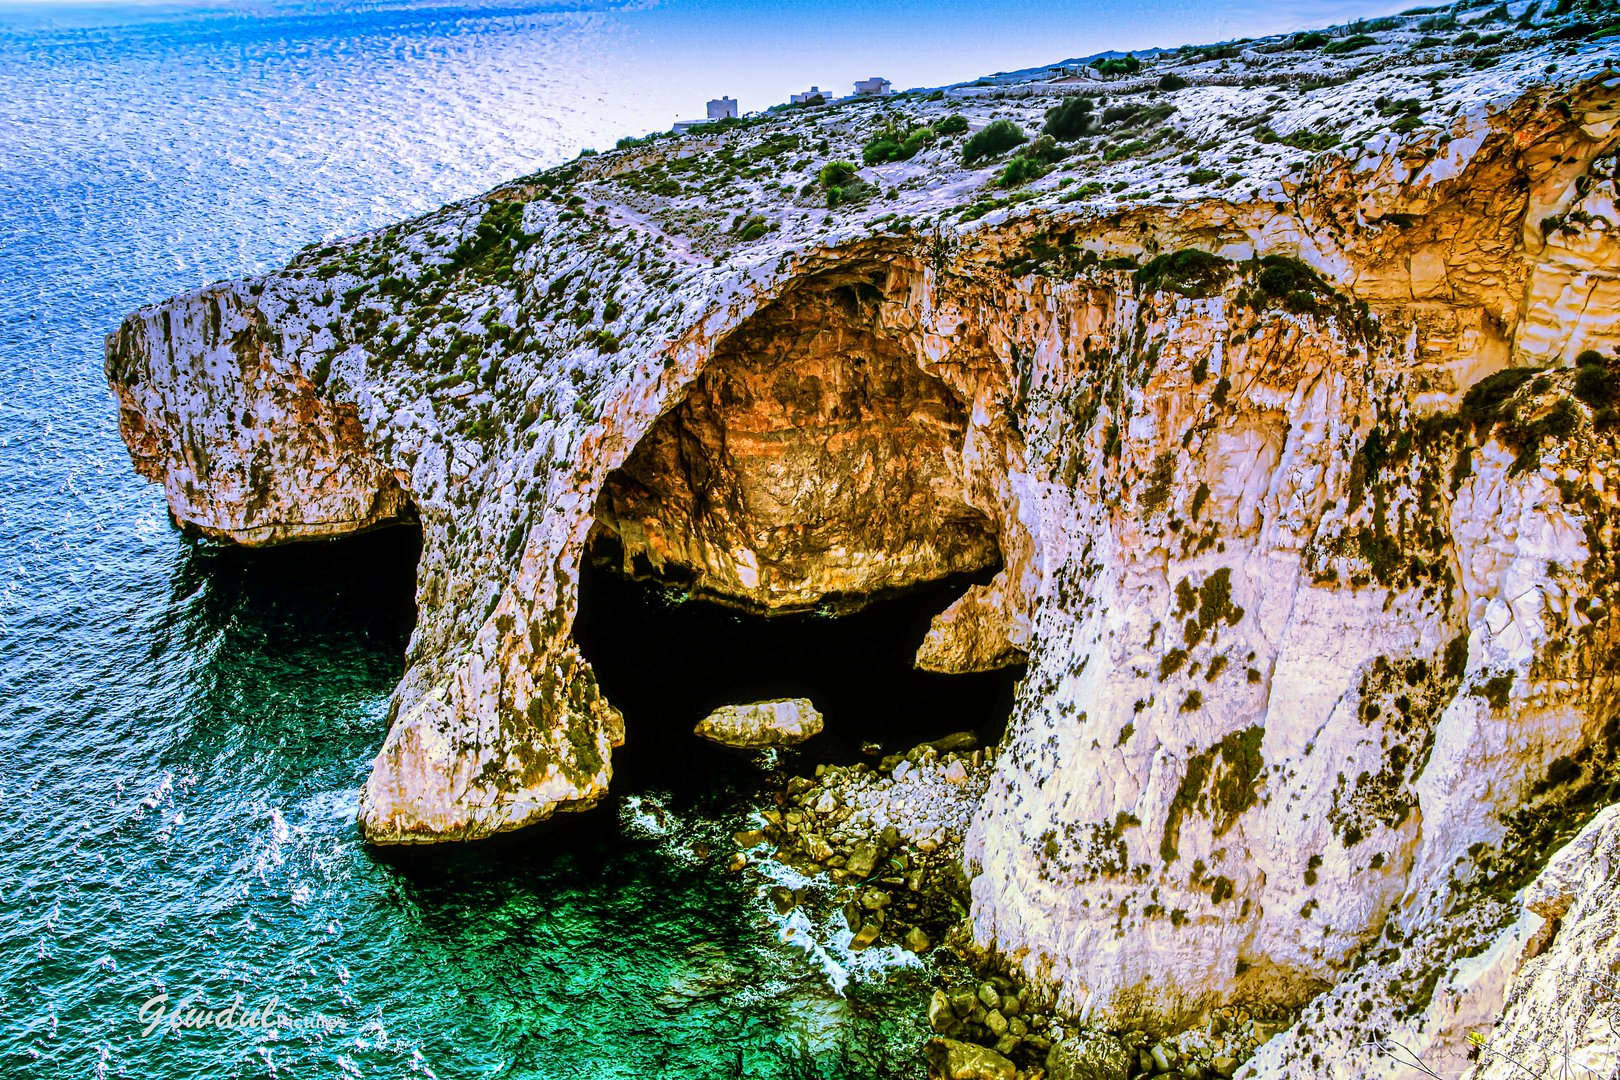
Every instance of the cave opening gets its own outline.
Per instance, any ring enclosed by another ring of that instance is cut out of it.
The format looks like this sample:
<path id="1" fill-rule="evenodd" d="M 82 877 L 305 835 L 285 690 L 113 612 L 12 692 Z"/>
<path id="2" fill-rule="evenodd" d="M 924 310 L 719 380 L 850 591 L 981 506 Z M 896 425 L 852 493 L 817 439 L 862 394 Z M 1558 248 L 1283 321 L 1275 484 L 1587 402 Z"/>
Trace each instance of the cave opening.
<path id="1" fill-rule="evenodd" d="M 1021 668 L 949 674 L 917 669 L 916 658 L 933 619 L 973 585 L 987 583 L 1003 566 L 998 526 L 963 462 L 970 412 L 956 390 L 921 366 L 917 339 L 885 326 L 881 314 L 888 272 L 865 266 L 816 277 L 767 305 L 722 340 L 680 401 L 662 415 L 603 484 L 583 557 L 575 637 L 605 696 L 626 718 L 626 745 L 615 754 L 615 787 L 709 783 L 755 756 L 699 740 L 692 728 L 717 706 L 806 696 L 823 716 L 824 731 L 784 753 L 796 767 L 892 753 L 966 729 L 986 745 L 1000 738 Z"/>
<path id="2" fill-rule="evenodd" d="M 984 747 L 1001 739 L 1022 667 L 967 674 L 943 674 L 916 669 L 912 661 L 932 618 L 962 594 L 974 579 L 963 577 L 937 582 L 844 613 L 802 612 L 770 616 L 689 597 L 683 590 L 631 577 L 590 561 L 582 568 L 575 638 L 595 673 L 602 693 L 626 718 L 626 744 L 614 752 L 614 788 L 623 793 L 655 787 L 701 796 L 723 786 L 745 786 L 758 776 L 759 753 L 713 744 L 693 734 L 697 723 L 719 706 L 786 697 L 809 697 L 823 716 L 825 730 L 803 743 L 776 751 L 770 758 L 801 772 L 819 763 L 868 762 L 960 731 L 972 731 Z"/>

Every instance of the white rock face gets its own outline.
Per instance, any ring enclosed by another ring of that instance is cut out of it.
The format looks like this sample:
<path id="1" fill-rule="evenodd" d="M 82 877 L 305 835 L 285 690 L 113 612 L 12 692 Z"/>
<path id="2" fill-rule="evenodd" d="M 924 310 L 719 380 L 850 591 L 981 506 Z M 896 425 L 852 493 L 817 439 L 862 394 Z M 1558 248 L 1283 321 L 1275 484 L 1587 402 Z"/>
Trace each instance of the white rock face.
<path id="1" fill-rule="evenodd" d="M 763 448 L 783 431 L 782 417 L 813 409 L 829 460 L 874 496 L 857 517 L 880 541 L 854 551 L 796 504 L 843 486 L 805 468 L 773 472 L 764 448 L 745 464 L 770 482 L 739 485 L 726 462 L 667 448 L 690 467 L 656 514 L 618 515 L 628 561 L 704 571 L 742 601 L 791 576 L 793 607 L 840 583 L 910 582 L 882 562 L 985 567 L 980 542 L 993 537 L 1002 569 L 934 620 L 917 664 L 959 672 L 1028 661 L 1006 737 L 988 779 L 913 768 L 850 804 L 937 845 L 943 820 L 905 812 L 888 795 L 949 791 L 949 834 L 965 824 L 976 940 L 1050 989 L 1065 1009 L 1103 1023 L 1169 1029 L 1239 999 L 1290 1010 L 1316 995 L 1323 1016 L 1268 1048 L 1264 1076 L 1354 1076 L 1364 1016 L 1486 1015 L 1496 955 L 1436 994 L 1436 973 L 1489 948 L 1517 915 L 1499 898 L 1511 878 L 1552 851 L 1574 807 L 1603 788 L 1620 734 L 1614 727 L 1620 451 L 1603 377 L 1559 365 L 1619 348 L 1613 195 L 1620 76 L 1596 72 L 1617 41 L 1504 53 L 1494 67 L 1443 72 L 1407 30 L 1388 32 L 1363 74 L 1358 60 L 1257 52 L 1271 77 L 1344 76 L 1272 101 L 1208 68 L 1175 96 L 1162 150 L 1064 167 L 1009 198 L 946 139 L 908 161 L 862 171 L 880 196 L 830 214 L 822 193 L 798 194 L 823 159 L 859 157 L 883 119 L 865 105 L 587 158 L 401 227 L 305 253 L 284 272 L 220 285 L 138 312 L 108 341 L 108 373 L 142 474 L 162 482 L 177 520 L 209 536 L 257 545 L 416 517 L 423 534 L 419 616 L 359 823 L 374 843 L 440 842 L 518 828 L 606 792 L 625 727 L 574 643 L 579 568 L 604 490 L 637 501 L 622 469 L 720 353 L 781 358 L 705 400 L 702 434 L 715 447 L 743 432 Z M 1285 134 L 1352 111 L 1385 124 L 1369 103 L 1421 94 L 1430 116 L 1417 130 L 1310 155 L 1233 118 L 1266 111 Z M 904 417 L 928 438 L 873 442 L 847 387 L 888 401 L 876 371 L 921 371 L 931 406 Z M 975 127 L 1002 112 L 1037 128 L 1051 98 L 905 102 L 904 117 L 961 109 Z M 1238 147 L 1248 176 L 1188 188 L 1180 146 Z M 885 445 L 936 455 L 917 483 L 875 484 Z M 732 185 L 763 210 L 758 228 L 726 230 L 707 188 Z M 929 550 L 940 523 L 970 526 L 972 560 Z"/>
<path id="2" fill-rule="evenodd" d="M 1469 1075 L 1474 1080 L 1506 1080 L 1510 1077 L 1570 1075 L 1613 1076 L 1620 1067 L 1620 807 L 1612 806 L 1594 818 L 1576 839 L 1559 851 L 1522 897 L 1524 907 L 1541 922 L 1516 959 L 1514 974 L 1501 1009 L 1478 1054 L 1479 1062 Z"/>
<path id="3" fill-rule="evenodd" d="M 747 704 L 722 706 L 700 721 L 695 729 L 696 736 L 724 745 L 741 748 L 759 748 L 799 744 L 823 731 L 823 717 L 808 698 L 772 700 Z"/>
<path id="4" fill-rule="evenodd" d="M 1242 1080 L 1300 1075 L 1407 1080 L 1437 1076 L 1479 1080 L 1549 1076 L 1610 1077 L 1620 1063 L 1620 1002 L 1614 969 L 1620 962 L 1620 807 L 1611 806 L 1596 815 L 1549 859 L 1541 873 L 1504 908 L 1502 929 L 1483 932 L 1479 923 L 1448 928 L 1470 941 L 1471 955 L 1443 964 L 1436 974 L 1432 999 L 1415 1012 L 1368 993 L 1378 984 L 1411 976 L 1398 960 L 1377 961 L 1311 1004 L 1297 1026 L 1263 1046 L 1240 1074 Z"/>

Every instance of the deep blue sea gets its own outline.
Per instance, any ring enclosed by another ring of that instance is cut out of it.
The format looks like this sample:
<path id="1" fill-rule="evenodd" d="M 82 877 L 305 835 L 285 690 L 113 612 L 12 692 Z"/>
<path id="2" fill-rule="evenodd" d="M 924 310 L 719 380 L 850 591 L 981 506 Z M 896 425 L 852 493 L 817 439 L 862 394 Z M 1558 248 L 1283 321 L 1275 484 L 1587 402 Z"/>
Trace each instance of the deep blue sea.
<path id="1" fill-rule="evenodd" d="M 858 981 L 842 993 L 700 849 L 727 845 L 724 805 L 651 820 L 652 789 L 515 842 L 424 854 L 377 852 L 360 843 L 354 796 L 378 747 L 411 622 L 412 539 L 400 533 L 252 556 L 186 541 L 169 524 L 160 491 L 131 472 L 102 375 L 102 338 L 129 309 L 213 279 L 274 267 L 303 244 L 409 216 L 645 127 L 675 105 L 649 101 L 616 57 L 621 32 L 612 14 L 510 3 L 359 5 L 314 1 L 292 5 L 0 8 L 0 828 L 0 1077 L 829 1077 L 915 1074 L 915 985 Z M 171 1006 L 265 1005 L 323 1027 L 143 1032 L 142 1005 L 165 993 Z"/>

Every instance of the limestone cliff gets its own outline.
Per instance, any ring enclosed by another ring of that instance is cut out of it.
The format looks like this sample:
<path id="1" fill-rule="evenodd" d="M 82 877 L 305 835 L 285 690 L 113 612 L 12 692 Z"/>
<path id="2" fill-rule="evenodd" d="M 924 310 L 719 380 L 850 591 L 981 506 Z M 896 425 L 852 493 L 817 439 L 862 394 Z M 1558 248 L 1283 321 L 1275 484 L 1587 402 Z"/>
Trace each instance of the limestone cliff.
<path id="1" fill-rule="evenodd" d="M 474 838 L 589 805 L 605 792 L 624 725 L 571 638 L 580 560 L 591 557 L 753 610 L 838 608 L 966 570 L 994 574 L 937 618 L 917 663 L 948 672 L 1028 662 L 997 770 L 967 841 L 975 936 L 1046 987 L 1064 1009 L 1102 1023 L 1173 1027 L 1224 1001 L 1320 1012 L 1266 1046 L 1255 1067 L 1269 1075 L 1413 1075 L 1362 1044 L 1407 1022 L 1432 1055 L 1463 1055 L 1469 1027 L 1420 1016 L 1519 915 L 1511 893 L 1617 789 L 1615 494 L 1620 481 L 1620 243 L 1614 231 L 1620 80 L 1606 65 L 1618 39 L 1558 15 L 1517 12 L 1519 32 L 1436 44 L 1418 16 L 1379 21 L 1365 44 L 1319 54 L 1289 39 L 1165 55 L 1050 139 L 977 167 L 962 165 L 962 134 L 1004 119 L 1037 130 L 1072 88 L 1016 77 L 942 94 L 787 113 L 588 157 L 393 229 L 306 251 L 277 275 L 214 285 L 134 314 L 108 342 L 108 371 L 132 457 L 187 529 L 246 545 L 331 535 L 414 516 L 423 529 L 416 633 L 360 813 L 363 832 L 379 844 Z M 1482 1025 L 1502 1007 L 1505 977 L 1480 992 Z M 867 149 L 867 168 L 819 170 Z"/>

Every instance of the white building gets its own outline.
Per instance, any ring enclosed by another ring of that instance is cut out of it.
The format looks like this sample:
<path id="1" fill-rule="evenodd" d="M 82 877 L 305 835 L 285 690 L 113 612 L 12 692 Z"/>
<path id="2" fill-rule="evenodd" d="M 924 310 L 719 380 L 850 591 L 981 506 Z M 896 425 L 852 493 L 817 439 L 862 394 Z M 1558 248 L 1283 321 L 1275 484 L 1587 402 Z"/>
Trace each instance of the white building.
<path id="1" fill-rule="evenodd" d="M 890 93 L 892 84 L 889 80 L 877 77 L 855 82 L 855 96 L 884 96 Z"/>
<path id="2" fill-rule="evenodd" d="M 818 99 L 823 103 L 830 100 L 830 95 L 826 92 L 821 91 L 819 87 L 813 85 L 807 92 L 791 94 L 790 99 L 791 104 L 804 104 Z"/>
<path id="3" fill-rule="evenodd" d="M 713 99 L 707 102 L 707 118 L 702 120 L 685 120 L 675 122 L 672 129 L 675 134 L 684 134 L 693 129 L 725 119 L 736 119 L 739 115 L 738 100 L 725 96 L 719 99 Z"/>

